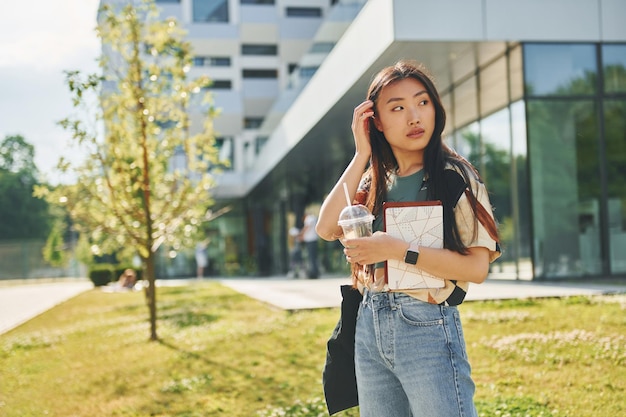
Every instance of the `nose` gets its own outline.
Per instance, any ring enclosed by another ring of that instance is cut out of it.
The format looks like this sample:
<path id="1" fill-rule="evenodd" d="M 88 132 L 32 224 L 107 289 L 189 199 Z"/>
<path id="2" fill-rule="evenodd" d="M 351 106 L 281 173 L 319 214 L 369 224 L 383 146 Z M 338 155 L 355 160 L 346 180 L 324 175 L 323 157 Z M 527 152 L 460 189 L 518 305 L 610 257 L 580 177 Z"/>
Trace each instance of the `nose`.
<path id="1" fill-rule="evenodd" d="M 419 110 L 416 108 L 408 108 L 407 110 L 408 124 L 410 126 L 418 125 L 420 122 Z"/>

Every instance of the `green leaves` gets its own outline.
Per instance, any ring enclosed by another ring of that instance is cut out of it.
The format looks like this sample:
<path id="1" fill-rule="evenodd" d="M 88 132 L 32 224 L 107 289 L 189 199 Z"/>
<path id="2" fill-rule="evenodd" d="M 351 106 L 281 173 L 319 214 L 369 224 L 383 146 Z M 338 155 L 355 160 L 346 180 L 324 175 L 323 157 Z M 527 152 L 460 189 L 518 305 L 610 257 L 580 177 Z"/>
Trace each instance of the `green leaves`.
<path id="1" fill-rule="evenodd" d="M 74 143 L 89 156 L 77 166 L 64 161 L 60 164 L 65 171 L 73 171 L 78 179 L 75 185 L 64 185 L 45 193 L 50 202 L 59 202 L 62 196 L 71 215 L 84 233 L 89 233 L 91 242 L 113 252 L 131 244 L 145 257 L 158 247 L 156 241 L 176 247 L 191 246 L 195 234 L 211 201 L 210 190 L 214 184 L 211 168 L 219 165 L 212 127 L 212 119 L 215 115 L 210 96 L 203 89 L 211 83 L 207 76 L 194 80 L 187 79 L 192 56 L 190 44 L 184 40 L 185 33 L 173 18 L 159 20 L 157 10 L 150 1 L 137 6 L 127 5 L 121 8 L 105 4 L 101 10 L 97 32 L 103 44 L 103 51 L 112 51 L 101 58 L 102 74 L 83 74 L 78 71 L 66 71 L 66 80 L 75 107 L 87 110 L 83 117 L 70 116 L 58 123 L 71 134 Z"/>

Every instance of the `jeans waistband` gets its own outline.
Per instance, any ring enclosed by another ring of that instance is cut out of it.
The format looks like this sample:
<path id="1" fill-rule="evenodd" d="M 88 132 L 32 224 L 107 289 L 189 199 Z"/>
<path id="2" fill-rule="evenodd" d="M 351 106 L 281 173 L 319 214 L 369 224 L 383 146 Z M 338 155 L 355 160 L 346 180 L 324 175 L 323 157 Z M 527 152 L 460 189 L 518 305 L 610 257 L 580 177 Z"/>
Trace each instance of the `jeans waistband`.
<path id="1" fill-rule="evenodd" d="M 422 302 L 406 294 L 401 292 L 383 291 L 373 291 L 366 287 L 363 293 L 363 304 L 370 303 L 370 302 L 376 305 L 394 305 L 403 301 L 401 300 L 410 301 L 414 300 L 420 302 Z"/>
<path id="2" fill-rule="evenodd" d="M 385 307 L 389 307 L 393 308 L 399 304 L 408 303 L 413 303 L 422 304 L 425 306 L 432 306 L 433 308 L 446 307 L 441 304 L 432 304 L 418 299 L 402 292 L 392 291 L 374 292 L 364 287 L 362 303 L 364 304 L 369 304 L 375 309 Z"/>

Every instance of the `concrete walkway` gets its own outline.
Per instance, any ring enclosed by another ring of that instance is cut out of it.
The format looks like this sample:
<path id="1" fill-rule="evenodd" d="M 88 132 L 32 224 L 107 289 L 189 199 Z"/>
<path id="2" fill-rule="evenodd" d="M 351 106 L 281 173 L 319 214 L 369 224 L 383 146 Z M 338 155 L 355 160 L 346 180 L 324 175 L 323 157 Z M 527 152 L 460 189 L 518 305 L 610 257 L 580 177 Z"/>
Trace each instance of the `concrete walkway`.
<path id="1" fill-rule="evenodd" d="M 72 280 L 70 281 L 42 282 L 35 283 L 7 285 L 0 286 L 0 334 L 4 333 L 13 328 L 35 317 L 53 307 L 93 287 L 93 283 L 88 280 Z"/>
<path id="2" fill-rule="evenodd" d="M 349 284 L 349 278 L 325 278 L 313 280 L 306 280 L 278 278 L 268 279 L 233 279 L 220 281 L 225 285 L 237 291 L 282 309 L 290 310 L 339 307 L 341 302 L 340 285 Z M 623 281 L 619 283 L 595 284 L 555 282 L 543 283 L 524 281 L 509 281 L 489 279 L 482 284 L 471 284 L 466 299 L 468 301 L 526 298 L 559 297 L 582 295 L 595 295 L 626 292 L 626 285 Z"/>
<path id="3" fill-rule="evenodd" d="M 325 277 L 313 280 L 273 277 L 271 278 L 247 278 L 215 279 L 230 288 L 280 309 L 292 310 L 339 307 L 341 300 L 339 286 L 350 282 L 347 278 Z M 0 286 L 0 335 L 35 317 L 53 307 L 83 292 L 93 288 L 93 284 L 87 280 L 60 280 L 55 282 L 21 283 Z M 580 295 L 594 295 L 626 292 L 626 285 L 624 281 L 599 284 L 553 282 L 545 283 L 517 281 L 488 280 L 480 285 L 472 285 L 467 297 L 467 301 L 524 298 L 557 297 Z M 200 281 L 193 280 L 157 280 L 157 286 L 184 285 L 193 285 Z"/>

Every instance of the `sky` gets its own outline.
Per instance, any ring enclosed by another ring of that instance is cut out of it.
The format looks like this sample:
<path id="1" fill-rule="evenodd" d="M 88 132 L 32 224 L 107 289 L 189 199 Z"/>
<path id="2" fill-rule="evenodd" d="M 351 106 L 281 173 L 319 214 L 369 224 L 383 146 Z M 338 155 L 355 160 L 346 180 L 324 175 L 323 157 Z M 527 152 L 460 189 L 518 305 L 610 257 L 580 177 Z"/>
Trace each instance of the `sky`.
<path id="1" fill-rule="evenodd" d="M 8 135 L 22 135 L 26 141 L 35 146 L 35 162 L 44 180 L 55 183 L 63 179 L 53 172 L 61 155 L 76 161 L 76 151 L 69 147 L 70 133 L 58 126 L 57 122 L 73 114 L 70 91 L 65 84 L 64 70 L 79 70 L 85 73 L 93 73 L 98 71 L 96 60 L 100 53 L 100 43 L 95 33 L 96 17 L 99 0 L 45 0 L 11 1 L 1 0 L 0 5 L 0 141 Z"/>

